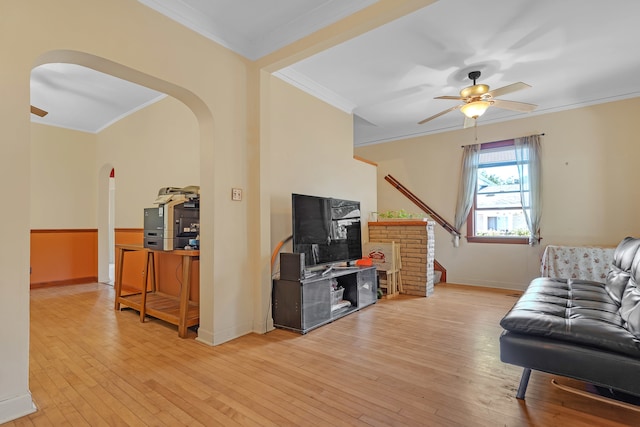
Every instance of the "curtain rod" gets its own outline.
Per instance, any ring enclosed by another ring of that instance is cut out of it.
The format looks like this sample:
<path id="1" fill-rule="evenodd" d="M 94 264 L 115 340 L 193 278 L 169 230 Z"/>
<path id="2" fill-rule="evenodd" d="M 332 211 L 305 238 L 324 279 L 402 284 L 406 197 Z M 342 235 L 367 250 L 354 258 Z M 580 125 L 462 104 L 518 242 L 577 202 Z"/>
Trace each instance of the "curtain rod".
<path id="1" fill-rule="evenodd" d="M 489 144 L 496 144 L 509 142 L 515 139 L 516 138 L 510 138 L 512 139 L 498 141 L 494 141 L 480 144 L 480 145 Z M 530 136 L 545 136 L 545 133 L 541 133 L 539 134 L 527 135 Z M 463 148 L 467 145 L 461 145 L 461 148 Z M 473 144 L 468 144 L 471 145 L 475 145 Z"/>

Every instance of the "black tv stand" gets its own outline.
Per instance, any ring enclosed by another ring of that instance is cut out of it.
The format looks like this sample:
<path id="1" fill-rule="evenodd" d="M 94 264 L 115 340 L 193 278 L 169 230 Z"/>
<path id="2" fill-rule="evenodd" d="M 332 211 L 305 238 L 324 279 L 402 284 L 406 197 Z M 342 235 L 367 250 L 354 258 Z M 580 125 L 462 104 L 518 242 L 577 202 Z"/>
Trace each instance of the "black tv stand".
<path id="1" fill-rule="evenodd" d="M 331 267 L 308 278 L 303 272 L 299 277 L 289 277 L 273 280 L 272 305 L 273 322 L 275 327 L 289 329 L 305 334 L 311 330 L 331 322 L 377 302 L 377 275 L 375 267 Z M 342 304 L 334 304 L 332 292 L 332 284 L 337 282 L 338 286 L 344 288 L 342 300 L 350 303 L 347 307 Z M 282 264 L 291 258 L 281 256 L 281 271 L 292 271 Z"/>

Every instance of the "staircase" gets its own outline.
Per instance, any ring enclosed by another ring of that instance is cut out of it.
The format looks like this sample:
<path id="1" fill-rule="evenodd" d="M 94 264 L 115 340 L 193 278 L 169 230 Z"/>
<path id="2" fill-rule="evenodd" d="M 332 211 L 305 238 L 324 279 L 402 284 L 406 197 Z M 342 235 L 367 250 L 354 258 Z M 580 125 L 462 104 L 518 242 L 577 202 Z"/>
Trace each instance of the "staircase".
<path id="1" fill-rule="evenodd" d="M 396 179 L 389 174 L 385 176 L 385 180 L 388 182 L 404 195 L 437 223 L 453 236 L 461 237 L 461 233 L 452 225 L 421 200 Z M 434 260 L 434 284 L 442 282 L 446 282 L 446 269 L 436 260 Z"/>

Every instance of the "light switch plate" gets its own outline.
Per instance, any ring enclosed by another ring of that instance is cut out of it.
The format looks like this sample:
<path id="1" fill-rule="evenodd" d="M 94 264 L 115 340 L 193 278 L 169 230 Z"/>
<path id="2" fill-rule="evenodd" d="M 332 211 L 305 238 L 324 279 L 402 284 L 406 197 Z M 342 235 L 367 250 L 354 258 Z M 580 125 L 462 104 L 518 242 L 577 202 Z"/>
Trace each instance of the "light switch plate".
<path id="1" fill-rule="evenodd" d="M 241 201 L 242 199 L 242 189 L 238 188 L 232 188 L 232 200 L 237 201 Z"/>

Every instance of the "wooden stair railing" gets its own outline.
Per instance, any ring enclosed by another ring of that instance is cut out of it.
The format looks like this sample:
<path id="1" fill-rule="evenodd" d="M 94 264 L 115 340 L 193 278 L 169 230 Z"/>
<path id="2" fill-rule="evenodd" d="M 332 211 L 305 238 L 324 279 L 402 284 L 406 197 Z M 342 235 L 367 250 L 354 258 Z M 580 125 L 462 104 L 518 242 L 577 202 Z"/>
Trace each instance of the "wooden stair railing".
<path id="1" fill-rule="evenodd" d="M 390 175 L 386 175 L 385 180 L 395 187 L 399 191 L 431 217 L 437 223 L 455 237 L 460 237 L 461 235 L 459 231 L 455 229 L 455 227 L 449 223 L 410 191 L 403 185 L 393 177 Z M 446 283 L 447 279 L 446 270 L 438 261 L 434 260 L 434 269 L 441 272 L 440 282 Z"/>
<path id="2" fill-rule="evenodd" d="M 441 273 L 440 282 L 445 283 L 447 282 L 447 272 L 445 267 L 440 264 L 437 260 L 434 260 L 434 270 L 436 271 L 440 271 Z"/>
<path id="3" fill-rule="evenodd" d="M 454 236 L 460 237 L 461 233 L 452 225 L 439 215 L 403 185 L 393 177 L 391 175 L 387 175 L 383 178 L 404 195 L 426 213 L 437 223 Z"/>

